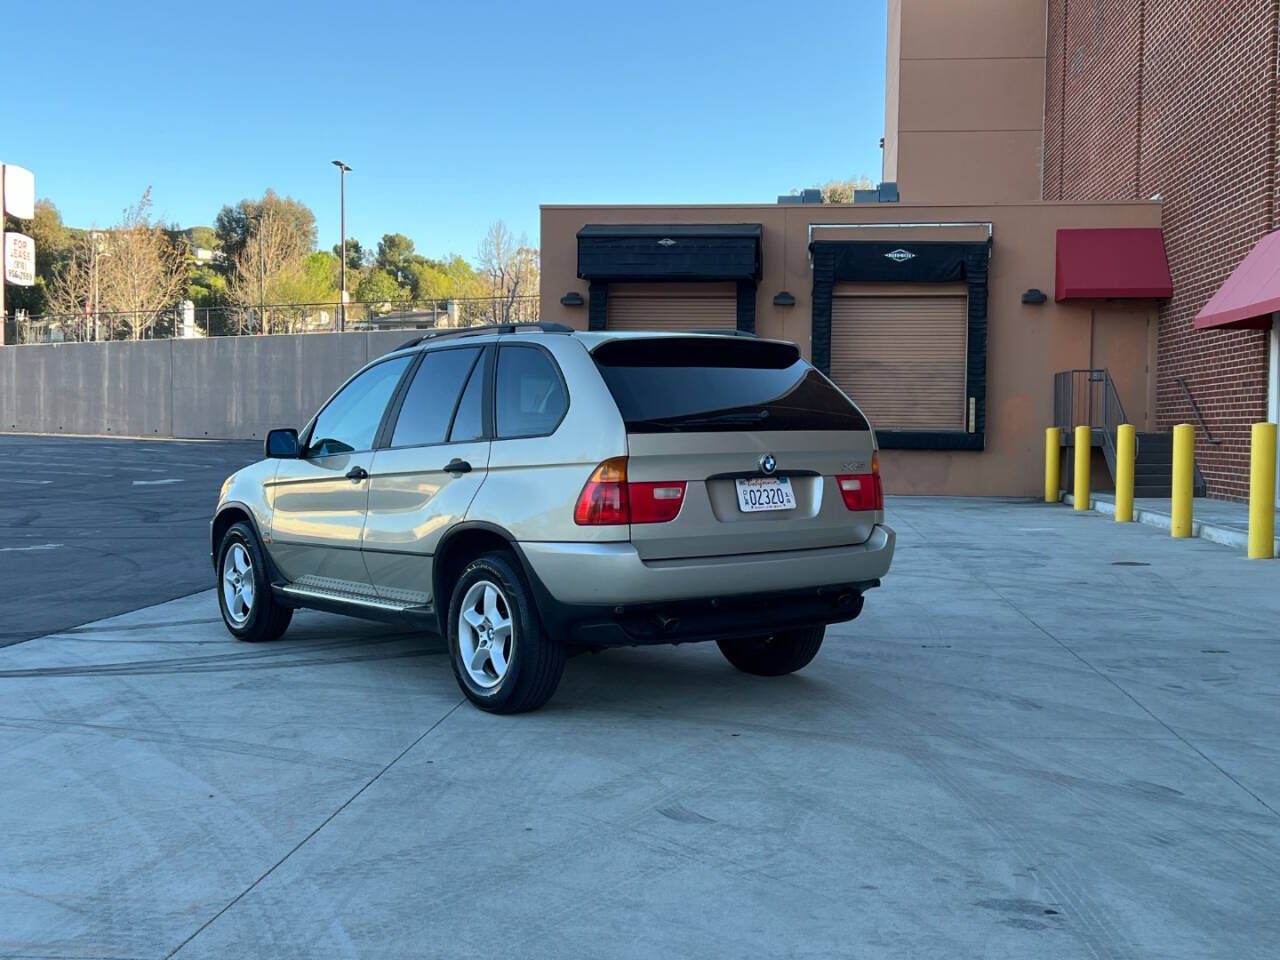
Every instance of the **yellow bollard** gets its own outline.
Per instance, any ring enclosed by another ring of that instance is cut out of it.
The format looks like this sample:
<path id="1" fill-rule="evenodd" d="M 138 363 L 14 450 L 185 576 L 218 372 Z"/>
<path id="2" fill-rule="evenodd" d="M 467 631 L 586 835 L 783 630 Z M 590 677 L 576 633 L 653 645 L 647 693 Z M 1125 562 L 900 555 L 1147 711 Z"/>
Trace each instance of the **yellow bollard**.
<path id="1" fill-rule="evenodd" d="M 1060 486 L 1060 429 L 1056 427 L 1046 428 L 1045 467 L 1045 491 L 1044 498 L 1046 503 L 1055 503 L 1059 502 Z"/>
<path id="2" fill-rule="evenodd" d="M 1251 436 L 1251 461 L 1248 542 L 1248 558 L 1274 558 L 1277 437 L 1277 423 L 1262 422 L 1253 424 Z"/>
<path id="3" fill-rule="evenodd" d="M 1185 538 L 1192 536 L 1192 505 L 1194 449 L 1194 427 L 1189 424 L 1177 424 L 1173 431 L 1172 498 L 1171 537 Z"/>
<path id="4" fill-rule="evenodd" d="M 1115 521 L 1128 523 L 1133 521 L 1136 444 L 1135 426 L 1128 424 L 1122 424 L 1118 426 L 1116 442 L 1116 466 Z"/>
<path id="5" fill-rule="evenodd" d="M 1079 511 L 1090 510 L 1091 429 L 1087 426 L 1076 426 L 1073 452 L 1074 474 L 1074 510 Z"/>

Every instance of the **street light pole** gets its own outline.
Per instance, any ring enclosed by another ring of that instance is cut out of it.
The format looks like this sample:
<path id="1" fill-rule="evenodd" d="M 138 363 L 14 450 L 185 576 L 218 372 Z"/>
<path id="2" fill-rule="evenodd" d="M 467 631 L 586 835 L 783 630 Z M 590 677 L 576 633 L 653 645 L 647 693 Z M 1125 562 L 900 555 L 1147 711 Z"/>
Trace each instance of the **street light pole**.
<path id="1" fill-rule="evenodd" d="M 263 218 L 259 216 L 257 235 L 258 248 L 259 270 L 260 301 L 259 332 L 265 335 L 267 331 L 265 304 L 265 265 L 263 249 Z"/>
<path id="2" fill-rule="evenodd" d="M 339 247 L 341 286 L 341 301 L 338 328 L 340 333 L 345 330 L 345 313 L 347 302 L 346 263 L 347 259 L 345 244 L 345 174 L 353 169 L 338 159 L 331 162 L 340 169 L 340 243 Z"/>

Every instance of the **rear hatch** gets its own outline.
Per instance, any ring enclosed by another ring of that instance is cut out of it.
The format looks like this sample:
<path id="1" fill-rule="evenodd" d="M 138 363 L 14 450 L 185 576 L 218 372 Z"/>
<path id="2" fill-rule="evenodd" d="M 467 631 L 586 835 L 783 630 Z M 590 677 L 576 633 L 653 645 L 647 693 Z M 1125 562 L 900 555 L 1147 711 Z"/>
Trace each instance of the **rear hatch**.
<path id="1" fill-rule="evenodd" d="M 749 338 L 711 337 L 658 337 L 606 340 L 592 354 L 626 424 L 628 452 L 626 478 L 631 487 L 631 540 L 643 559 L 650 560 L 762 553 L 855 544 L 865 541 L 882 515 L 873 433 L 861 412 L 830 382 L 802 359 L 795 345 Z M 635 519 L 645 513 L 642 499 L 681 497 L 675 519 L 643 523 Z"/>

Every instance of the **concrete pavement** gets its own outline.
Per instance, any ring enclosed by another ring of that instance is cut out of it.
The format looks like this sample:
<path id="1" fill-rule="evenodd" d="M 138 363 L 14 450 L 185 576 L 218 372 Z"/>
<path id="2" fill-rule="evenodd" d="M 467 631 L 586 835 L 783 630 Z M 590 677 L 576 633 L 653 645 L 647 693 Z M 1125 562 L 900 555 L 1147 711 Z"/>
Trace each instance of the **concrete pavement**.
<path id="1" fill-rule="evenodd" d="M 1019 501 L 892 499 L 889 512 L 900 536 L 896 566 L 857 622 L 836 628 L 808 670 L 773 681 L 735 673 L 710 645 L 613 652 L 571 660 L 556 699 L 535 715 L 493 718 L 463 704 L 436 639 L 304 612 L 280 643 L 252 647 L 229 640 L 209 591 L 0 650 L 0 957 L 151 958 L 527 957 L 1272 958 L 1280 938 L 1280 708 L 1277 565 L 1247 561 L 1233 550 L 1054 506 Z"/>

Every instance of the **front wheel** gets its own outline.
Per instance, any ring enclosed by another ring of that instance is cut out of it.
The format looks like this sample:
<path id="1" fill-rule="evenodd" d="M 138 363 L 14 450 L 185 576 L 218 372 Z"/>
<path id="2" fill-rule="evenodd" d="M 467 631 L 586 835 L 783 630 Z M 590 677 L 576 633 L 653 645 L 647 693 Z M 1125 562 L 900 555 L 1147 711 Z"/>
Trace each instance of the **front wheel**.
<path id="1" fill-rule="evenodd" d="M 540 621 L 530 588 L 514 558 L 502 551 L 483 555 L 466 566 L 453 588 L 448 617 L 448 640 L 451 664 L 460 687 L 471 703 L 488 712 L 510 714 L 537 709 L 550 699 L 562 676 L 565 658 L 563 647 L 547 634 Z"/>
<path id="2" fill-rule="evenodd" d="M 265 555 L 252 528 L 240 521 L 228 529 L 221 542 L 218 555 L 218 598 L 223 621 L 229 632 L 238 639 L 249 642 L 271 641 L 279 638 L 286 630 L 291 620 L 293 611 L 276 600 L 271 590 Z"/>
<path id="3" fill-rule="evenodd" d="M 781 676 L 800 670 L 812 661 L 821 647 L 825 633 L 825 626 L 815 626 L 749 638 L 717 641 L 717 645 L 727 660 L 740 671 L 759 676 Z"/>

